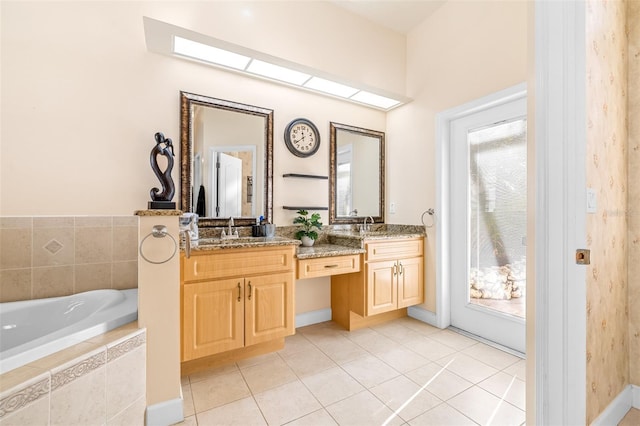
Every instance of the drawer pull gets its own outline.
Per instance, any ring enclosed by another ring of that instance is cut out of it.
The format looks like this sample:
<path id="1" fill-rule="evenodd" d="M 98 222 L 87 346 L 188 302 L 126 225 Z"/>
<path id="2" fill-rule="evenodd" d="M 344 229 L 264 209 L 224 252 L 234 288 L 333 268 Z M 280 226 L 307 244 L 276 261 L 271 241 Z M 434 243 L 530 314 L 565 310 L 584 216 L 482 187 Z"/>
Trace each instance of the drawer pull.
<path id="1" fill-rule="evenodd" d="M 395 263 L 393 266 L 393 276 L 396 276 L 397 274 L 397 266 Z"/>
<path id="2" fill-rule="evenodd" d="M 237 301 L 240 302 L 241 300 L 241 285 L 239 282 L 237 286 L 238 288 L 238 296 Z"/>
<path id="3" fill-rule="evenodd" d="M 248 299 L 251 300 L 252 292 L 252 286 L 250 280 L 248 283 Z"/>
<path id="4" fill-rule="evenodd" d="M 402 275 L 403 273 L 403 266 L 401 262 L 399 262 L 399 275 Z"/>
<path id="5" fill-rule="evenodd" d="M 337 264 L 333 264 L 331 265 L 325 265 L 324 268 L 336 268 L 340 266 Z"/>

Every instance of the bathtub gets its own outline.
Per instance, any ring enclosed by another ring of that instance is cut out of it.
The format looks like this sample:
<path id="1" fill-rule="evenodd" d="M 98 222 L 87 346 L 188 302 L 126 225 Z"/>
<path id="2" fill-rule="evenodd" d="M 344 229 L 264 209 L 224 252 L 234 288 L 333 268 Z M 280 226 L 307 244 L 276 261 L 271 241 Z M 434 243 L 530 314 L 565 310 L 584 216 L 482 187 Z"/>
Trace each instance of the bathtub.
<path id="1" fill-rule="evenodd" d="M 129 290 L 98 290 L 61 297 L 4 303 L 0 303 L 0 374 L 4 373 L 71 346 L 137 319 L 137 289 Z"/>

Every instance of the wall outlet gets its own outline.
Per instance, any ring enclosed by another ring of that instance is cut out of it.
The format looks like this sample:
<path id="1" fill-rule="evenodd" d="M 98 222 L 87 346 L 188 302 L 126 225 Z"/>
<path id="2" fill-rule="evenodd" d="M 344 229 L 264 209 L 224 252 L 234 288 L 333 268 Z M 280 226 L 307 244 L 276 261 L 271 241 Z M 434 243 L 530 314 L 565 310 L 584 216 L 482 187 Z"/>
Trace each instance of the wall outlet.
<path id="1" fill-rule="evenodd" d="M 394 202 L 390 202 L 389 207 L 389 213 L 391 214 L 395 214 L 396 212 L 396 203 Z"/>

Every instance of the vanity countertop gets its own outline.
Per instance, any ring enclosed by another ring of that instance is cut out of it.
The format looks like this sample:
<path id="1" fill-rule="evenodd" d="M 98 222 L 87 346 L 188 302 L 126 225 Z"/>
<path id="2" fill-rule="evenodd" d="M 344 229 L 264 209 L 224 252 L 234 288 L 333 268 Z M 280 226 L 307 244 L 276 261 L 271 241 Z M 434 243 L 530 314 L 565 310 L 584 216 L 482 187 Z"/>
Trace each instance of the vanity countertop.
<path id="1" fill-rule="evenodd" d="M 337 245 L 333 244 L 316 244 L 311 247 L 298 246 L 296 257 L 299 259 L 306 259 L 328 257 L 335 256 L 361 254 L 366 252 L 361 248 Z"/>
<path id="2" fill-rule="evenodd" d="M 237 239 L 228 239 L 212 238 L 200 239 L 197 244 L 192 243 L 191 250 L 194 251 L 206 251 L 221 250 L 235 248 L 243 248 L 266 247 L 296 245 L 302 244 L 299 240 L 281 237 L 241 237 Z"/>

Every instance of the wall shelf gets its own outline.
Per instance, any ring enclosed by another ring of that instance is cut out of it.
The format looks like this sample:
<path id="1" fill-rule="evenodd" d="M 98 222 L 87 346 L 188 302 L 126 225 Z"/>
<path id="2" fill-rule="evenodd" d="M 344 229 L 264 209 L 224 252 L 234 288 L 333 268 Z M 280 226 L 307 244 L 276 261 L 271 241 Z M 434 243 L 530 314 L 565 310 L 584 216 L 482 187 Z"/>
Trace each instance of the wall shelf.
<path id="1" fill-rule="evenodd" d="M 287 178 L 288 177 L 302 178 L 317 179 L 327 180 L 329 176 L 313 175 L 307 174 L 287 173 L 288 174 L 283 174 L 283 177 Z"/>
<path id="2" fill-rule="evenodd" d="M 308 207 L 302 206 L 283 206 L 283 209 L 288 210 L 295 210 L 293 211 L 302 210 L 309 210 L 307 211 L 315 210 L 319 210 L 317 211 L 324 210 L 328 210 L 328 207 L 312 207 L 306 206 Z"/>

